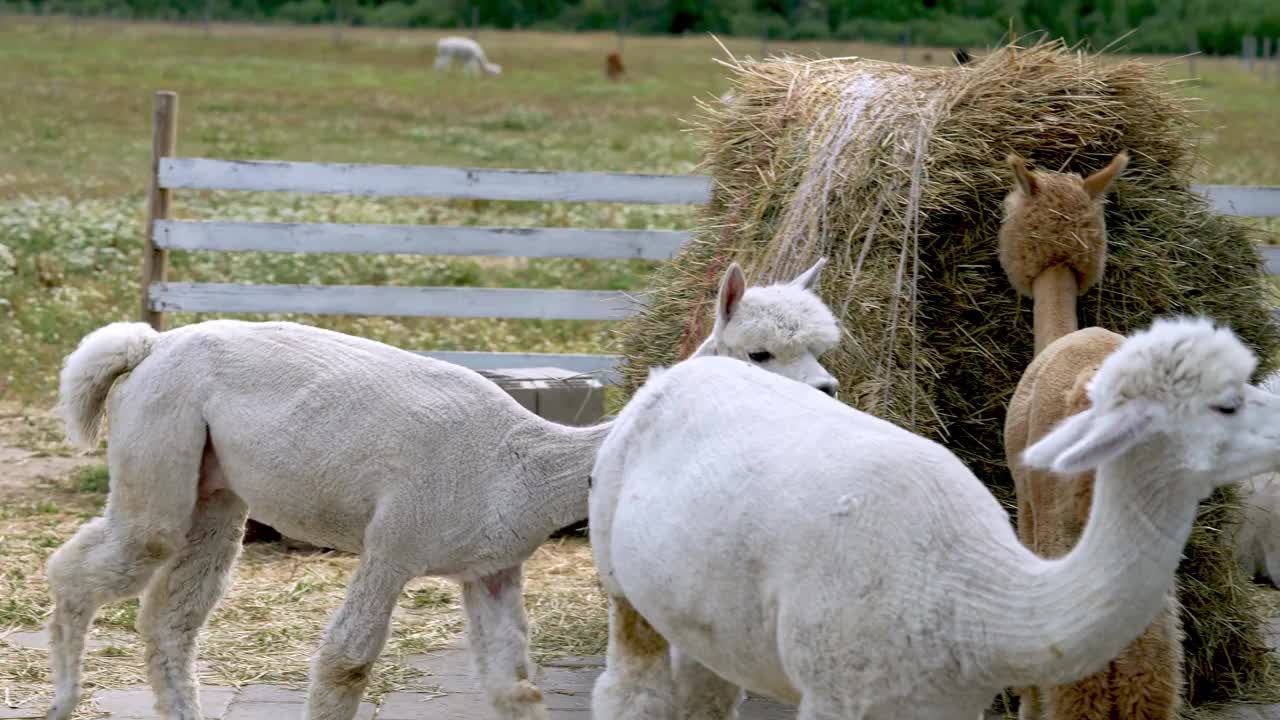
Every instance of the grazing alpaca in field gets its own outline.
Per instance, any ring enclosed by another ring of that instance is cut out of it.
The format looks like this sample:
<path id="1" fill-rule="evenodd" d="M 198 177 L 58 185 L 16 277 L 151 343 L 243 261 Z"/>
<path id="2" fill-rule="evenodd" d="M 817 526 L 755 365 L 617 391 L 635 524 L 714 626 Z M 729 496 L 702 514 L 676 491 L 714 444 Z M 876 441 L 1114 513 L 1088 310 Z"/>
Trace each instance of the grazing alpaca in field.
<path id="1" fill-rule="evenodd" d="M 1200 503 L 1216 487 L 1280 466 L 1280 398 L 1247 384 L 1257 359 L 1231 332 L 1202 319 L 1159 320 L 1108 357 L 1088 388 L 1091 408 L 1066 420 L 1024 453 L 1025 465 L 1065 474 L 1097 470 L 1090 521 L 1079 543 L 1061 559 L 1040 558 L 1018 540 L 1000 503 L 946 447 L 759 369 L 727 358 L 696 359 L 655 373 L 622 411 L 597 456 L 590 499 L 592 550 L 611 605 L 607 666 L 593 690 L 593 718 L 611 720 L 732 717 L 744 688 L 799 705 L 797 720 L 972 720 L 1006 687 L 1057 685 L 1085 676 L 1112 660 L 1161 611 Z M 678 660 L 667 662 L 668 640 Z"/>
<path id="2" fill-rule="evenodd" d="M 1024 451 L 1068 417 L 1088 408 L 1087 385 L 1105 359 L 1121 345 L 1124 337 L 1097 326 L 1077 331 L 1076 297 L 1097 283 L 1103 275 L 1106 252 L 1106 233 L 1103 209 L 1106 193 L 1127 165 L 1127 154 L 1121 153 L 1106 167 L 1083 180 L 1079 175 L 1028 171 L 1021 157 L 1009 158 L 1016 184 L 1006 199 L 1006 217 L 1000 233 L 1000 260 L 1015 288 L 1034 302 L 1035 358 L 1027 368 L 1011 399 L 1005 425 L 1006 456 L 1014 480 L 1018 503 L 1017 522 L 1019 538 L 1038 555 L 1049 558 L 1065 555 L 1077 542 L 1089 519 L 1094 480 L 1092 471 L 1063 478 L 1023 464 L 1019 458 Z M 1183 655 L 1179 605 L 1171 582 L 1164 607 L 1153 623 L 1108 665 L 1095 674 L 1065 686 L 1021 689 L 1021 719 L 1035 720 L 1174 720 L 1181 700 Z"/>
<path id="3" fill-rule="evenodd" d="M 488 61 L 482 48 L 476 41 L 469 38 L 452 36 L 440 39 L 437 43 L 437 53 L 434 65 L 435 70 L 442 70 L 448 68 L 453 60 L 457 60 L 462 64 L 465 71 L 473 74 L 481 71 L 490 75 L 496 75 L 501 74 L 501 66 Z"/>
<path id="4" fill-rule="evenodd" d="M 609 80 L 614 81 L 620 80 L 625 75 L 625 69 L 620 54 L 615 51 L 608 53 L 606 60 L 606 75 Z"/>
<path id="5" fill-rule="evenodd" d="M 609 426 L 565 427 L 539 418 L 478 373 L 372 341 L 287 322 L 252 323 L 220 319 L 158 333 L 142 323 L 115 323 L 89 334 L 68 358 L 61 376 L 60 407 L 69 440 L 82 447 L 94 447 L 111 387 L 108 459 L 112 483 L 104 515 L 87 523 L 49 559 L 48 577 L 55 606 L 51 626 L 51 657 L 55 694 L 48 720 L 68 720 L 77 702 L 85 634 L 99 605 L 143 593 L 138 628 L 146 643 L 146 663 L 159 715 L 170 720 L 202 720 L 193 671 L 196 636 L 223 592 L 238 553 L 247 511 L 292 538 L 361 555 L 360 564 L 312 662 L 308 720 L 351 720 L 388 633 L 392 611 L 406 581 L 422 575 L 450 576 L 460 580 L 470 646 L 480 682 L 499 718 L 514 720 L 545 717 L 540 691 L 532 685 L 521 564 L 551 532 L 587 517 L 588 473 Z M 752 358 L 772 371 L 831 390 L 834 385 L 815 357 L 839 336 L 833 315 L 811 290 L 823 265 L 823 260 L 791 283 L 749 288 L 736 264 L 725 275 L 717 305 L 717 322 L 700 353 Z"/>
<path id="6" fill-rule="evenodd" d="M 1250 578 L 1264 578 L 1273 586 L 1280 587 L 1280 473 L 1266 473 L 1243 481 L 1240 485 L 1244 513 L 1232 536 L 1236 558 L 1243 572 Z M 1280 392 L 1280 372 L 1269 375 L 1261 384 L 1261 388 L 1274 393 Z"/>

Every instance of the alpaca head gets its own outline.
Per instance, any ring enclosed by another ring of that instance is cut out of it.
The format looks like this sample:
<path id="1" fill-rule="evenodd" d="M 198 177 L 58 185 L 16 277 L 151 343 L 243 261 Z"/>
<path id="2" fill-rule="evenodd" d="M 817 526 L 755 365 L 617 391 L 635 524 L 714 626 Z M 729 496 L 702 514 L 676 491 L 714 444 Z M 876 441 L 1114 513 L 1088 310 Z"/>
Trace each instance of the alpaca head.
<path id="1" fill-rule="evenodd" d="M 502 69 L 500 65 L 486 61 L 482 66 L 486 74 L 493 75 L 499 75 L 502 73 Z"/>
<path id="2" fill-rule="evenodd" d="M 1256 365 L 1256 356 L 1230 331 L 1202 318 L 1177 318 L 1157 321 L 1148 329 L 1131 335 L 1103 363 L 1087 389 L 1092 408 L 1067 419 L 1024 453 L 1024 462 L 1030 466 L 1068 475 L 1094 469 L 1141 446 L 1158 453 L 1168 472 L 1158 481 L 1186 480 L 1200 499 L 1207 496 L 1213 489 L 1259 473 L 1280 469 L 1280 397 L 1248 384 Z"/>
<path id="3" fill-rule="evenodd" d="M 820 258 L 815 264 L 790 282 L 747 288 L 743 271 L 734 262 L 723 277 L 716 302 L 716 316 L 711 334 L 692 356 L 714 355 L 732 357 L 755 364 L 767 370 L 809 385 L 834 396 L 838 385 L 834 377 L 823 368 L 817 358 L 840 342 L 840 331 L 835 317 L 814 291 L 827 258 Z"/>
<path id="4" fill-rule="evenodd" d="M 1080 291 L 1086 290 L 1101 278 L 1105 261 L 1106 233 L 1103 209 L 1106 193 L 1128 164 L 1128 154 L 1122 151 L 1104 168 L 1085 178 L 1073 173 L 1035 172 L 1028 170 L 1023 159 L 1011 154 L 1007 159 L 1015 182 L 1004 203 L 1005 215 L 999 234 L 1001 263 L 1014 287 L 1024 295 L 1031 296 L 1035 278 L 1053 265 L 1066 265 L 1074 271 Z"/>

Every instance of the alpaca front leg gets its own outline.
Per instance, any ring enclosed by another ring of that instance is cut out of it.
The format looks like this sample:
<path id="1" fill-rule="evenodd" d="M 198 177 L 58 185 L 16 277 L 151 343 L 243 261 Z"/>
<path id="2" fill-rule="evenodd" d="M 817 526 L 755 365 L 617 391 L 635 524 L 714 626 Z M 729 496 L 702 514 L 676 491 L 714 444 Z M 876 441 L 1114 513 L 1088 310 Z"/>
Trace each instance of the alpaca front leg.
<path id="1" fill-rule="evenodd" d="M 463 583 L 463 602 L 468 624 L 468 638 L 476 671 L 493 707 L 501 720 L 541 720 L 547 716 L 540 690 L 532 684 L 533 666 L 528 654 L 528 623 L 522 596 L 522 570 L 519 565 L 502 571 Z"/>
<path id="2" fill-rule="evenodd" d="M 306 711 L 307 720 L 352 720 L 357 710 L 360 699 L 368 682 L 371 669 L 385 643 L 389 629 L 391 615 L 399 595 L 410 576 L 374 555 L 367 555 L 350 582 L 346 598 L 326 630 L 322 642 L 313 659 Z"/>
<path id="3" fill-rule="evenodd" d="M 624 597 L 610 597 L 609 636 L 605 670 L 597 679 L 593 689 L 592 713 L 595 720 L 672 720 L 675 716 L 675 687 L 672 677 L 672 661 L 667 640 L 646 621 Z"/>
<path id="4" fill-rule="evenodd" d="M 1022 689 L 1019 694 L 1019 705 L 1018 716 L 1019 720 L 1041 720 L 1043 713 L 1040 700 L 1039 689 L 1033 687 Z"/>
<path id="5" fill-rule="evenodd" d="M 679 720 L 735 720 L 738 715 L 738 708 L 745 697 L 745 691 L 721 677 L 673 645 L 670 654 Z"/>

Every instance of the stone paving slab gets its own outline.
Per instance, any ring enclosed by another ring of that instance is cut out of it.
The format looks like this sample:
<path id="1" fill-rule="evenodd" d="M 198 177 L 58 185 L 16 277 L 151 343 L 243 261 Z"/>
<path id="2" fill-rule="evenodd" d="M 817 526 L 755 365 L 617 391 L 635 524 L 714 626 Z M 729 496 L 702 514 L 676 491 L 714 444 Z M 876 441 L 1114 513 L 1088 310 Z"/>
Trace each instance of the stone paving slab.
<path id="1" fill-rule="evenodd" d="M 49 637 L 47 629 L 42 629 L 37 631 L 14 631 L 2 636 L 5 640 L 17 646 L 31 649 L 49 651 Z M 110 641 L 91 633 L 86 636 L 85 646 L 86 652 L 101 649 L 111 645 Z"/>
<path id="2" fill-rule="evenodd" d="M 355 720 L 489 720 L 491 713 L 473 670 L 471 659 L 462 642 L 452 648 L 427 655 L 405 657 L 404 663 L 427 674 L 404 691 L 384 695 L 378 707 L 369 702 L 361 702 Z M 207 720 L 304 720 L 306 690 L 276 685 L 253 685 L 240 688 L 205 686 L 201 688 L 202 709 Z M 542 690 L 550 720 L 590 720 L 591 689 L 605 662 L 601 656 L 559 658 L 547 662 L 535 673 L 534 682 Z M 97 691 L 94 696 L 97 706 L 110 714 L 110 720 L 155 720 L 152 691 L 146 686 Z M 794 720 L 795 707 L 751 695 L 740 709 L 740 720 Z M 1221 713 L 1222 720 L 1280 720 L 1280 705 L 1235 706 Z M 8 708 L 0 704 L 0 720 L 42 720 L 44 707 Z M 11 633 L 6 639 L 31 647 L 48 647 L 44 632 Z M 999 720 L 1000 716 L 988 710 L 987 720 Z"/>
<path id="3" fill-rule="evenodd" d="M 154 706 L 154 697 L 149 687 L 137 687 L 133 688 L 104 690 L 97 691 L 93 696 L 98 708 L 111 714 L 112 720 L 141 720 L 155 717 Z M 205 717 L 211 720 L 224 720 L 228 715 L 228 709 L 236 695 L 236 689 L 231 687 L 201 686 L 200 691 L 201 708 Z"/>
<path id="4" fill-rule="evenodd" d="M 396 698 L 395 703 L 387 707 L 386 715 L 380 707 L 378 717 L 382 720 L 487 720 L 491 715 L 482 697 L 474 694 L 453 694 L 449 695 L 423 695 L 421 699 Z M 413 693 L 394 693 L 384 698 L 384 702 L 396 695 L 405 696 Z M 557 720 L 562 720 L 561 715 L 552 715 Z"/>
<path id="5" fill-rule="evenodd" d="M 306 693 L 304 689 L 273 685 L 251 685 L 243 688 L 237 697 L 237 702 L 276 703 L 305 703 Z"/>
<path id="6" fill-rule="evenodd" d="M 444 703 L 438 702 L 446 697 L 436 693 L 393 692 L 383 697 L 376 716 L 381 720 L 419 720 L 425 717 L 434 717 L 437 708 L 443 707 Z"/>
<path id="7" fill-rule="evenodd" d="M 305 716 L 305 702 L 245 702 L 237 700 L 231 704 L 225 720 L 302 720 Z M 361 702 L 358 708 L 354 720 L 373 720 L 377 709 L 371 702 Z"/>

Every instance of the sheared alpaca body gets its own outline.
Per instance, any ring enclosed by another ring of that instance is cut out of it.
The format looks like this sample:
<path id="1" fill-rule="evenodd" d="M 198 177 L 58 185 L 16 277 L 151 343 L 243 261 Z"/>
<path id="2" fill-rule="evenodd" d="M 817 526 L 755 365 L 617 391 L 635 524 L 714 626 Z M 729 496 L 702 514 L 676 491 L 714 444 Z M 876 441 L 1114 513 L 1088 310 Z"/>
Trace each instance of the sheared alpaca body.
<path id="1" fill-rule="evenodd" d="M 61 377 L 61 408 L 70 440 L 93 447 L 111 386 L 109 459 L 111 487 L 104 516 L 88 523 L 49 560 L 48 574 L 55 607 L 50 634 L 55 695 L 48 719 L 67 720 L 78 699 L 84 636 L 98 606 L 144 592 L 139 621 L 157 712 L 166 719 L 201 720 L 193 669 L 196 635 L 221 595 L 238 553 L 247 511 L 293 538 L 361 554 L 361 563 L 313 661 L 307 711 L 308 720 L 351 720 L 385 640 L 396 600 L 407 580 L 425 574 L 459 579 L 475 668 L 495 714 L 505 720 L 545 717 L 540 691 L 532 685 L 521 564 L 550 533 L 587 517 L 588 472 L 609 425 L 577 429 L 551 423 L 526 410 L 497 386 L 470 370 L 360 338 L 291 323 L 252 323 L 219 319 L 158 334 L 145 324 L 115 323 L 88 335 L 67 361 Z M 838 336 L 833 316 L 809 289 L 825 261 L 789 284 L 748 289 L 736 264 L 725 274 L 719 307 L 724 317 L 700 352 L 747 357 L 766 345 L 774 355 L 760 363 L 793 378 L 835 388 L 810 352 L 813 336 Z"/>
<path id="2" fill-rule="evenodd" d="M 437 53 L 434 65 L 435 70 L 443 70 L 448 68 L 454 60 L 458 61 L 466 72 L 473 74 L 482 72 L 489 75 L 496 75 L 501 74 L 501 66 L 488 61 L 482 47 L 473 39 L 463 37 L 451 36 L 440 39 L 437 43 Z"/>
<path id="3" fill-rule="evenodd" d="M 1280 587 L 1280 474 L 1268 473 L 1246 480 L 1240 484 L 1242 499 L 1245 505 L 1243 516 L 1233 538 L 1237 560 L 1243 572 L 1250 578 L 1264 578 L 1273 586 Z"/>
<path id="4" fill-rule="evenodd" d="M 1264 578 L 1273 586 L 1280 587 L 1280 473 L 1267 473 L 1245 480 L 1240 484 L 1241 500 L 1244 506 L 1244 511 L 1238 527 L 1234 528 L 1232 537 L 1236 558 L 1243 572 L 1250 578 Z M 1273 373 L 1260 383 L 1261 387 L 1272 393 L 1280 392 L 1280 373 Z"/>
<path id="5" fill-rule="evenodd" d="M 1019 538 L 1038 555 L 1050 558 L 1065 555 L 1079 539 L 1089 517 L 1094 478 L 1092 471 L 1062 478 L 1022 465 L 1019 455 L 1066 418 L 1090 407 L 1085 388 L 1105 359 L 1121 345 L 1124 337 L 1099 327 L 1077 330 L 1076 297 L 1101 280 L 1106 258 L 1105 194 L 1128 163 L 1123 152 L 1109 166 L 1086 178 L 1071 174 L 1028 171 L 1019 157 L 1009 159 L 1016 183 L 1005 202 L 1006 214 L 1000 237 L 1000 259 L 1015 289 L 1033 298 L 1036 356 L 1023 375 L 1011 399 L 1005 426 L 1006 455 L 1017 492 Z M 1173 720 L 1177 715 L 1182 689 L 1182 634 L 1176 593 L 1170 587 L 1166 603 L 1150 627 L 1100 672 L 1065 686 L 1022 689 L 1020 715 L 1023 720 Z"/>
<path id="6" fill-rule="evenodd" d="M 1004 687 L 1061 684 L 1085 676 L 1119 653 L 1160 611 L 1200 501 L 1219 485 L 1280 464 L 1280 399 L 1246 385 L 1256 361 L 1235 337 L 1202 321 L 1175 321 L 1130 338 L 1103 366 L 1089 392 L 1093 408 L 1072 418 L 1027 451 L 1026 464 L 1064 474 L 1099 467 L 1090 523 L 1076 547 L 1062 559 L 1040 559 L 1018 540 L 1003 509 L 981 482 L 945 447 L 755 368 L 723 358 L 694 360 L 653 375 L 622 412 L 596 458 L 590 502 L 593 552 L 611 605 L 608 663 L 594 690 L 593 715 L 597 720 L 733 718 L 743 687 L 799 704 L 798 720 L 923 719 L 973 720 Z M 665 662 L 668 641 L 680 650 L 675 664 Z"/>

